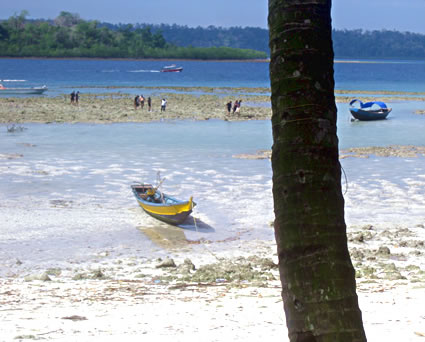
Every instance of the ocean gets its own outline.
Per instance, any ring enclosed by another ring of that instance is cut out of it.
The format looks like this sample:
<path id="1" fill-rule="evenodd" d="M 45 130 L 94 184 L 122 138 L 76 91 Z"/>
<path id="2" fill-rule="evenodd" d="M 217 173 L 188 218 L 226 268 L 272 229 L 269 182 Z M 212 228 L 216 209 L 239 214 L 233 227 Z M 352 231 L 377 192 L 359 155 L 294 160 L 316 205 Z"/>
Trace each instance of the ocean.
<path id="1" fill-rule="evenodd" d="M 117 91 L 131 87 L 157 86 L 164 87 L 168 86 L 191 87 L 270 87 L 268 66 L 267 62 L 248 62 L 176 61 L 105 60 L 63 59 L 4 59 L 0 60 L 0 80 L 14 80 L 26 85 L 41 85 L 46 84 L 49 88 L 48 97 L 61 93 L 71 93 L 72 89 L 82 86 L 89 90 L 98 92 L 102 87 L 118 87 L 112 91 Z M 353 61 L 337 60 L 334 67 L 335 73 L 336 90 L 398 91 L 425 92 L 425 61 L 400 61 L 396 60 L 374 61 Z M 183 73 L 159 73 L 161 67 L 175 63 L 184 68 Z M 90 89 L 92 85 L 94 90 Z"/>
<path id="2" fill-rule="evenodd" d="M 193 196 L 197 205 L 191 218 L 179 230 L 187 240 L 208 241 L 215 249 L 225 245 L 227 241 L 274 240 L 273 228 L 272 174 L 270 160 L 235 159 L 236 155 L 270 149 L 272 144 L 270 121 L 227 122 L 217 120 L 144 123 L 90 124 L 24 124 L 22 131 L 8 133 L 5 124 L 0 126 L 0 276 L 17 272 L 16 260 L 23 263 L 20 270 L 41 269 L 52 265 L 62 267 L 77 262 L 90 262 L 101 255 L 154 257 L 176 253 L 161 246 L 147 231 L 159 231 L 168 226 L 146 215 L 137 204 L 129 186 L 135 182 L 155 182 L 158 170 L 164 178 L 163 190 L 179 199 Z M 161 67 L 172 62 L 147 61 L 0 59 L 0 79 L 22 85 L 49 85 L 47 96 L 67 94 L 81 86 L 86 91 L 139 91 L 145 87 L 268 87 L 268 63 L 234 62 L 173 62 L 184 67 L 183 73 L 169 74 L 157 72 Z M 340 160 L 344 171 L 343 183 L 347 225 L 415 226 L 425 223 L 425 157 L 371 157 L 367 158 L 347 158 Z M 425 116 L 413 113 L 425 107 L 422 101 L 391 101 L 392 112 L 387 120 L 379 122 L 350 122 L 347 104 L 338 104 L 338 132 L 341 149 L 366 146 L 425 145 Z M 425 92 L 425 63 L 421 61 L 376 61 L 372 63 L 335 63 L 336 88 L 355 91 L 366 90 Z"/>

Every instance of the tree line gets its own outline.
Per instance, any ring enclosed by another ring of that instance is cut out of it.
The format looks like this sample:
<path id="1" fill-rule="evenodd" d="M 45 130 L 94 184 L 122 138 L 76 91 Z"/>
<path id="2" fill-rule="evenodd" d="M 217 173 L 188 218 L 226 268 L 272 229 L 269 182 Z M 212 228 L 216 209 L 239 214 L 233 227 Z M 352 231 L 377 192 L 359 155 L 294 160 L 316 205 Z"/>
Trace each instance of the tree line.
<path id="1" fill-rule="evenodd" d="M 340 58 L 387 58 L 410 59 L 425 59 L 425 35 L 415 33 L 384 30 L 380 31 L 346 30 L 334 30 L 332 33 L 335 55 Z"/>
<path id="2" fill-rule="evenodd" d="M 6 20 L 0 21 L 0 56 L 19 57 L 92 57 L 115 58 L 164 58 L 197 59 L 247 59 L 266 58 L 269 54 L 269 33 L 267 29 L 252 27 L 235 27 L 225 28 L 212 26 L 204 27 L 191 27 L 179 25 L 117 24 L 113 24 L 96 21 L 87 21 L 80 18 L 78 14 L 63 12 L 53 20 L 27 20 L 27 11 L 22 11 L 19 15 L 15 15 Z M 332 35 L 335 58 L 366 58 L 425 59 L 425 35 L 415 33 L 384 30 L 366 31 L 360 30 L 333 30 Z"/>
<path id="3" fill-rule="evenodd" d="M 61 12 L 59 16 L 52 21 L 44 20 L 26 20 L 28 12 L 22 11 L 19 15 L 15 15 L 6 20 L 0 21 L 0 56 L 5 57 L 89 57 L 112 58 L 167 58 L 190 59 L 248 59 L 267 58 L 267 53 L 250 49 L 239 49 L 226 46 L 214 47 L 188 47 L 178 46 L 166 40 L 159 29 L 153 32 L 149 26 L 141 27 L 136 27 L 130 24 L 124 25 L 115 28 L 111 28 L 96 21 L 87 21 L 80 18 L 78 14 L 74 14 L 67 12 Z"/>
<path id="4" fill-rule="evenodd" d="M 367 58 L 424 59 L 425 57 L 425 35 L 414 33 L 383 30 L 366 31 L 360 29 L 356 30 L 332 30 L 332 36 L 334 53 L 337 58 Z M 197 46 L 201 47 L 222 46 L 229 46 L 244 49 L 251 49 L 266 52 L 269 56 L 269 47 L 268 45 L 269 33 L 267 29 L 248 27 L 244 28 L 240 27 L 234 27 L 226 28 L 210 26 L 205 28 L 201 27 L 194 28 L 186 26 L 161 24 L 161 25 L 150 25 L 153 32 L 162 32 L 165 39 L 169 42 L 179 46 Z M 118 29 L 120 25 L 115 25 L 103 23 L 112 29 Z M 137 27 L 144 28 L 147 24 L 138 24 Z"/>

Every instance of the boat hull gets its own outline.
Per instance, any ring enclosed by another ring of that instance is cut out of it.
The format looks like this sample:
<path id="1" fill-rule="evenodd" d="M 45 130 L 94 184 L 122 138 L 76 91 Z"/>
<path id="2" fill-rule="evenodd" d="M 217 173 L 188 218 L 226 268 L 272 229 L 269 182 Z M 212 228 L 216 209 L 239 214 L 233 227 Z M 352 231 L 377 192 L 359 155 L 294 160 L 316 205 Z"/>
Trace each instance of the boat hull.
<path id="1" fill-rule="evenodd" d="M 185 221 L 188 216 L 190 215 L 195 204 L 191 198 L 187 201 L 181 201 L 173 198 L 165 194 L 161 194 L 158 190 L 157 192 L 164 201 L 158 203 L 147 200 L 141 197 L 146 191 L 146 189 L 152 189 L 152 185 L 132 185 L 132 190 L 140 206 L 146 213 L 155 218 L 164 222 L 174 225 L 178 225 Z"/>
<path id="2" fill-rule="evenodd" d="M 35 87 L 31 88 L 6 88 L 0 89 L 0 94 L 41 94 L 48 90 L 48 88 L 46 87 Z"/>
<path id="3" fill-rule="evenodd" d="M 359 109 L 357 108 L 352 108 L 354 109 L 350 109 L 351 115 L 356 119 L 360 121 L 367 121 L 382 120 L 386 119 L 388 115 L 391 111 L 391 109 L 375 111 L 371 111 Z"/>
<path id="4" fill-rule="evenodd" d="M 181 67 L 178 67 L 174 68 L 165 68 L 161 69 L 161 72 L 182 72 L 183 70 L 183 68 Z"/>

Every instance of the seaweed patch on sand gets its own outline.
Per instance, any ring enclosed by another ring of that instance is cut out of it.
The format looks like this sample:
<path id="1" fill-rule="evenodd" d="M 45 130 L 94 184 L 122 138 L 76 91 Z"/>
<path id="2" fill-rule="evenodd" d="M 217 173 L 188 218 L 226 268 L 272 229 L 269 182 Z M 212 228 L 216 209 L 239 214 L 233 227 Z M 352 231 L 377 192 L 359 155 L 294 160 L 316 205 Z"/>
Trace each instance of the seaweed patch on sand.
<path id="1" fill-rule="evenodd" d="M 345 149 L 340 152 L 340 159 L 351 157 L 362 158 L 367 158 L 372 155 L 382 157 L 394 157 L 411 158 L 415 158 L 420 155 L 425 156 L 425 146 L 397 145 L 392 146 L 382 147 L 369 146 L 371 147 L 362 147 Z"/>
<path id="2" fill-rule="evenodd" d="M 209 119 L 232 120 L 270 120 L 272 112 L 270 106 L 270 88 L 188 87 L 152 87 L 136 88 L 141 91 L 145 90 L 149 92 L 152 99 L 152 111 L 148 112 L 146 104 L 143 109 L 134 109 L 134 94 L 120 92 L 118 87 L 98 87 L 101 88 L 117 89 L 117 93 L 80 93 L 79 105 L 71 105 L 68 95 L 64 95 L 53 97 L 30 97 L 26 98 L 10 97 L 0 97 L 0 123 L 12 123 L 35 122 L 45 123 L 58 122 L 65 122 L 74 123 L 78 122 L 99 123 L 126 122 L 145 122 L 165 120 L 205 120 Z M 382 92 L 376 92 L 388 101 L 425 101 L 424 93 Z M 240 114 L 228 114 L 226 108 L 226 102 L 242 100 Z M 353 99 L 349 96 L 353 91 L 336 90 L 336 102 L 347 103 Z M 166 98 L 168 103 L 165 113 L 160 111 L 161 98 Z M 360 92 L 365 94 L 364 101 L 380 99 L 378 97 L 366 97 L 373 92 Z"/>
<path id="3" fill-rule="evenodd" d="M 411 158 L 415 158 L 421 155 L 425 156 L 425 146 L 399 145 L 391 145 L 393 146 L 381 147 L 374 146 L 366 147 L 361 147 L 345 149 L 341 150 L 339 157 L 341 159 L 350 158 L 348 157 L 357 158 L 369 158 L 370 156 L 389 157 Z M 233 158 L 258 160 L 259 159 L 271 159 L 272 150 L 260 150 L 251 154 L 244 154 L 234 155 Z"/>

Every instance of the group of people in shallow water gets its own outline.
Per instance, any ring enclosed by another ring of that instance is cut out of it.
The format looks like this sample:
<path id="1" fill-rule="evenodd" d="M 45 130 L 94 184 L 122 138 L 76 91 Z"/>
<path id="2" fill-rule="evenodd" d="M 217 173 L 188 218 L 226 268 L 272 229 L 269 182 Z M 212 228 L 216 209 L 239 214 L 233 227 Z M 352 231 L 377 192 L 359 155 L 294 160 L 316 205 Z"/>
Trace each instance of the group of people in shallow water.
<path id="1" fill-rule="evenodd" d="M 78 90 L 77 92 L 73 91 L 70 95 L 70 100 L 71 104 L 73 104 L 78 105 L 79 101 L 79 96 L 80 92 Z"/>
<path id="2" fill-rule="evenodd" d="M 231 113 L 240 115 L 240 109 L 242 100 L 236 100 L 232 106 L 232 101 L 229 101 L 226 105 L 227 111 L 230 116 Z"/>
<path id="3" fill-rule="evenodd" d="M 145 101 L 145 97 L 142 95 L 136 95 L 134 99 L 134 109 L 137 110 L 140 106 L 140 110 L 144 108 Z M 165 111 L 166 109 L 167 102 L 166 99 L 163 98 L 161 101 L 161 112 Z M 152 110 L 152 101 L 151 97 L 148 97 L 147 100 L 148 111 L 151 112 Z"/>
<path id="4" fill-rule="evenodd" d="M 242 100 L 236 100 L 232 105 L 232 101 L 226 102 L 226 107 L 228 115 L 235 114 L 240 115 L 240 109 Z M 139 108 L 143 109 L 145 104 L 145 97 L 142 95 L 137 95 L 134 99 L 134 108 L 135 110 Z M 79 100 L 79 96 L 80 92 L 78 90 L 77 92 L 73 91 L 70 96 L 71 98 L 71 104 L 78 104 Z M 166 112 L 167 101 L 164 97 L 161 101 L 161 112 Z M 147 100 L 148 111 L 151 112 L 152 110 L 152 101 L 151 97 L 148 97 Z"/>
<path id="5" fill-rule="evenodd" d="M 134 99 L 134 108 L 136 109 L 140 107 L 142 109 L 144 108 L 145 100 L 146 100 L 144 96 L 142 95 L 137 95 Z M 152 109 L 152 102 L 151 97 L 148 97 L 147 100 L 148 111 L 150 112 Z"/>

